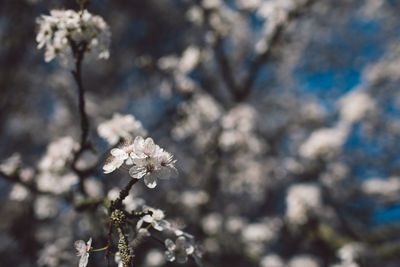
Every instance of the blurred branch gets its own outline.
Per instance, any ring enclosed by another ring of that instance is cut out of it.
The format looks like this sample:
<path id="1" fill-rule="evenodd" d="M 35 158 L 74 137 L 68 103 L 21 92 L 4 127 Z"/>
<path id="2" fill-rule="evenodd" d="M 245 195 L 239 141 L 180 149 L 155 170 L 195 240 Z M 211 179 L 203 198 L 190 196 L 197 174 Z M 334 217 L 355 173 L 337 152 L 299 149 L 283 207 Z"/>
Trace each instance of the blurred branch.
<path id="1" fill-rule="evenodd" d="M 234 93 L 236 101 L 241 102 L 247 97 L 250 92 L 256 78 L 261 68 L 266 62 L 270 60 L 273 52 L 281 40 L 281 38 L 290 23 L 294 20 L 305 14 L 308 9 L 317 1 L 315 0 L 308 0 L 299 5 L 294 9 L 288 12 L 286 20 L 283 21 L 277 24 L 273 30 L 266 46 L 266 50 L 257 57 L 253 62 L 249 69 L 248 74 L 243 83 Z"/>
<path id="2" fill-rule="evenodd" d="M 22 180 L 21 177 L 16 174 L 11 175 L 7 175 L 7 174 L 1 171 L 0 172 L 0 177 L 10 182 L 20 184 L 28 189 L 32 192 L 37 194 L 50 195 L 54 195 L 54 193 L 47 191 L 43 191 L 38 189 L 36 185 L 34 183 L 30 183 Z"/>
<path id="3" fill-rule="evenodd" d="M 223 40 L 222 36 L 218 35 L 215 47 L 215 51 L 217 58 L 217 60 L 223 79 L 231 93 L 236 92 L 239 90 L 239 89 L 235 80 L 231 66 L 231 65 L 228 58 L 224 53 Z"/>

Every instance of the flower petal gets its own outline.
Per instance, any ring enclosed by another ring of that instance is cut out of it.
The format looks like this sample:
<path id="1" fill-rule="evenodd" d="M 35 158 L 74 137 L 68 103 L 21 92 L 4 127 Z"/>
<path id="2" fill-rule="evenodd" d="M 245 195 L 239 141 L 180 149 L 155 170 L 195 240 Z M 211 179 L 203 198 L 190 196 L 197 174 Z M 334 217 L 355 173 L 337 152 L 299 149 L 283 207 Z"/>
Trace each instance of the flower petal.
<path id="1" fill-rule="evenodd" d="M 166 248 L 170 251 L 174 251 L 176 248 L 176 246 L 174 242 L 170 239 L 166 239 L 164 243 L 165 243 Z"/>
<path id="2" fill-rule="evenodd" d="M 157 184 L 157 176 L 154 171 L 153 173 L 150 173 L 144 176 L 144 181 L 145 185 L 149 188 L 155 188 Z"/>
<path id="3" fill-rule="evenodd" d="M 130 168 L 129 172 L 130 176 L 134 178 L 139 179 L 146 175 L 147 171 L 145 167 L 132 166 L 134 167 Z"/>

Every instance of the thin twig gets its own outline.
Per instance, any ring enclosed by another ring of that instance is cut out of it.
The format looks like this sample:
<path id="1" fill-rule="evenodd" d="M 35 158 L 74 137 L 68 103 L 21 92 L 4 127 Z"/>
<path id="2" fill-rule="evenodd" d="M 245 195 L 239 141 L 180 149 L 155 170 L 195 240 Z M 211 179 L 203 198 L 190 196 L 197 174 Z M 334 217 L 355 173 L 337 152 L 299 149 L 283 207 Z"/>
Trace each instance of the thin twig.
<path id="1" fill-rule="evenodd" d="M 120 191 L 119 197 L 114 201 L 113 200 L 110 206 L 110 214 L 115 210 L 121 208 L 123 200 L 129 195 L 129 192 L 133 185 L 139 181 L 139 179 L 132 178 L 128 184 L 126 185 L 124 189 Z"/>
<path id="2" fill-rule="evenodd" d="M 85 42 L 78 44 L 73 41 L 74 40 L 69 39 L 70 44 L 75 58 L 75 70 L 71 71 L 78 88 L 78 103 L 80 118 L 81 137 L 79 150 L 75 153 L 72 162 L 72 168 L 74 172 L 78 175 L 79 179 L 79 189 L 83 195 L 87 195 L 84 186 L 84 181 L 86 176 L 76 168 L 76 163 L 82 153 L 86 150 L 90 148 L 88 141 L 89 129 L 89 121 L 85 109 L 85 100 L 84 96 L 85 90 L 83 86 L 82 75 L 82 63 L 84 58 L 84 54 L 88 43 Z"/>

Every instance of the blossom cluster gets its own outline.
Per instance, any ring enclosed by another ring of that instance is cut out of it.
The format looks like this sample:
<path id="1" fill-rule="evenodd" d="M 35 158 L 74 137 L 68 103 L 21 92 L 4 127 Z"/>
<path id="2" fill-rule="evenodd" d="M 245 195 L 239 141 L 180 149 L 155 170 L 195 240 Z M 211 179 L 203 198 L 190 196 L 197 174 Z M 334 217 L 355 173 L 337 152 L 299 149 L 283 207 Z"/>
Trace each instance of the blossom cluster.
<path id="1" fill-rule="evenodd" d="M 137 179 L 144 178 L 144 182 L 148 188 L 154 188 L 157 184 L 157 178 L 167 179 L 177 173 L 177 171 L 174 166 L 176 160 L 173 159 L 173 155 L 169 153 L 154 143 L 153 138 L 145 138 L 139 136 L 134 139 L 133 143 L 127 143 L 118 148 L 111 149 L 111 155 L 107 160 L 103 167 L 104 173 L 110 173 L 119 168 L 124 164 L 133 166 L 129 170 L 130 176 Z"/>
<path id="2" fill-rule="evenodd" d="M 143 127 L 141 122 L 135 119 L 135 117 L 131 115 L 122 115 L 116 112 L 111 119 L 103 122 L 98 126 L 97 131 L 99 135 L 103 138 L 107 140 L 110 145 L 115 145 L 122 139 L 129 139 L 132 135 L 137 136 L 143 136 L 148 135 L 146 131 Z"/>
<path id="3" fill-rule="evenodd" d="M 105 21 L 99 16 L 93 15 L 86 10 L 78 12 L 71 10 L 51 10 L 50 15 L 43 15 L 36 21 L 39 25 L 39 31 L 36 38 L 39 49 L 46 47 L 45 57 L 45 61 L 48 62 L 55 58 L 64 66 L 69 68 L 72 67 L 75 49 L 83 49 L 83 51 L 96 56 L 101 59 L 108 59 L 109 55 L 109 47 L 111 35 L 109 28 Z"/>

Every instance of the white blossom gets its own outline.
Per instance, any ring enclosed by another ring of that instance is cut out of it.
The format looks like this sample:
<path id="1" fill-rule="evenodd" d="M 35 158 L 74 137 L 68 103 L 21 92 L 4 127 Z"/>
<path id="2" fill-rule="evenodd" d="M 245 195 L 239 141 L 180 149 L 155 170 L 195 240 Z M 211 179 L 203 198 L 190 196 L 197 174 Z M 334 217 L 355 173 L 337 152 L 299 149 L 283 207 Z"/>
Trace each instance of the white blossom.
<path id="1" fill-rule="evenodd" d="M 138 135 L 135 139 L 133 144 L 134 148 L 132 153 L 129 153 L 134 165 L 130 168 L 129 173 L 133 178 L 139 179 L 144 177 L 144 182 L 146 186 L 150 188 L 154 188 L 157 184 L 157 178 L 167 179 L 174 175 L 177 172 L 174 166 L 176 160 L 174 160 L 172 154 L 165 151 L 157 145 L 154 142 L 151 138 L 144 139 Z"/>
<path id="2" fill-rule="evenodd" d="M 165 228 L 169 227 L 169 223 L 165 220 L 164 219 L 165 215 L 163 211 L 159 209 L 149 208 L 148 211 L 150 211 L 151 215 L 148 214 L 142 217 L 138 222 L 136 228 L 138 229 L 142 226 L 143 222 L 145 222 L 151 224 L 153 228 L 159 231 L 163 231 Z"/>
<path id="3" fill-rule="evenodd" d="M 20 201 L 26 200 L 30 193 L 28 189 L 22 185 L 18 183 L 14 184 L 11 191 L 9 195 L 9 197 L 11 200 Z"/>
<path id="4" fill-rule="evenodd" d="M 307 220 L 310 213 L 314 212 L 322 208 L 321 192 L 319 187 L 315 185 L 311 184 L 295 184 L 290 187 L 287 194 L 286 199 L 286 204 L 287 206 L 286 211 L 286 215 L 288 219 L 291 223 L 298 224 L 304 224 Z"/>
<path id="5" fill-rule="evenodd" d="M 112 119 L 105 121 L 98 126 L 97 131 L 99 135 L 103 138 L 107 140 L 110 145 L 114 145 L 118 143 L 120 139 L 128 139 L 132 136 L 144 136 L 147 134 L 140 121 L 136 120 L 133 115 L 122 115 L 118 113 L 115 113 L 112 118 Z"/>
<path id="6" fill-rule="evenodd" d="M 79 144 L 74 141 L 70 136 L 60 138 L 53 142 L 48 145 L 45 156 L 42 157 L 39 163 L 39 170 L 43 172 L 60 172 L 64 170 L 68 163 L 72 161 L 73 157 L 73 153 L 78 150 Z"/>
<path id="7" fill-rule="evenodd" d="M 145 261 L 145 266 L 154 267 L 161 266 L 165 263 L 165 259 L 163 255 L 159 250 L 153 249 L 151 250 L 150 250 L 146 256 Z"/>
<path id="8" fill-rule="evenodd" d="M 359 89 L 351 91 L 339 100 L 339 105 L 341 118 L 347 122 L 352 123 L 356 122 L 363 118 L 367 112 L 374 109 L 375 103 L 373 99 L 364 91 Z"/>
<path id="9" fill-rule="evenodd" d="M 305 267 L 303 266 L 312 267 L 319 267 L 320 265 L 317 260 L 313 257 L 308 255 L 297 255 L 290 260 L 287 265 L 289 267 Z"/>
<path id="10" fill-rule="evenodd" d="M 352 242 L 345 245 L 338 250 L 337 254 L 338 256 L 341 260 L 341 266 L 357 267 L 360 266 L 357 262 L 362 255 L 366 252 L 366 248 L 360 243 L 356 242 Z"/>
<path id="11" fill-rule="evenodd" d="M 166 257 L 167 260 L 171 262 L 175 260 L 179 263 L 185 263 L 187 260 L 189 255 L 193 254 L 194 250 L 194 246 L 190 244 L 184 236 L 181 236 L 177 238 L 175 243 L 170 239 L 166 239 L 165 241 L 165 245 L 167 249 L 165 253 Z"/>
<path id="12" fill-rule="evenodd" d="M 74 173 L 70 172 L 63 175 L 59 175 L 54 173 L 46 172 L 41 172 L 37 177 L 37 185 L 40 190 L 48 192 L 52 192 L 55 194 L 63 194 L 69 191 L 73 185 L 77 184 L 79 180 L 77 176 Z"/>
<path id="13" fill-rule="evenodd" d="M 106 59 L 110 56 L 108 48 L 110 43 L 111 34 L 108 26 L 100 16 L 93 15 L 86 10 L 78 12 L 71 10 L 52 10 L 49 15 L 43 15 L 36 20 L 39 25 L 39 31 L 36 37 L 39 49 L 45 47 L 45 61 L 48 62 L 55 58 L 65 67 L 72 68 L 74 62 L 74 58 L 72 46 L 79 47 L 85 47 L 84 51 L 90 55 L 95 56 L 101 59 Z"/>
<path id="14" fill-rule="evenodd" d="M 316 158 L 320 156 L 331 156 L 337 154 L 347 139 L 349 132 L 349 128 L 347 124 L 343 123 L 339 123 L 338 125 L 332 128 L 322 128 L 317 130 L 313 132 L 309 138 L 300 146 L 299 151 L 302 156 L 308 158 Z"/>
<path id="15" fill-rule="evenodd" d="M 13 175 L 21 165 L 21 158 L 20 154 L 16 153 L 13 154 L 13 155 L 0 164 L 0 171 L 1 171 L 8 175 Z"/>
<path id="16" fill-rule="evenodd" d="M 92 238 L 90 238 L 87 242 L 86 244 L 85 241 L 81 240 L 75 241 L 74 246 L 77 251 L 77 256 L 80 257 L 79 263 L 79 267 L 86 267 L 88 263 L 89 254 L 90 248 L 91 250 Z"/>
<path id="17" fill-rule="evenodd" d="M 39 196 L 35 201 L 33 205 L 35 214 L 38 219 L 43 219 L 52 218 L 56 216 L 58 212 L 59 208 L 58 206 L 58 202 L 55 198 L 48 196 Z"/>

